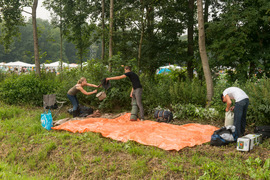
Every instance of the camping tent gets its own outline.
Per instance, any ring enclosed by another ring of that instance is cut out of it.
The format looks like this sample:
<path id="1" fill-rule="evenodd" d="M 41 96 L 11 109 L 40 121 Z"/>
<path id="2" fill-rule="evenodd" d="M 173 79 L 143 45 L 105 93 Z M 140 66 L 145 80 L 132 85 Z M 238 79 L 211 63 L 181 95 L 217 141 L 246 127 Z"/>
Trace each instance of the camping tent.
<path id="1" fill-rule="evenodd" d="M 73 68 L 78 67 L 78 64 L 72 63 L 68 65 L 70 66 L 68 67 Z"/>
<path id="2" fill-rule="evenodd" d="M 166 73 L 172 72 L 170 71 L 173 70 L 175 71 L 176 70 L 181 70 L 182 68 L 182 67 L 174 65 L 169 65 L 167 66 L 163 66 L 159 67 L 159 71 L 158 69 L 157 74 Z"/>
<path id="3" fill-rule="evenodd" d="M 157 74 L 166 73 L 172 72 L 171 71 L 171 70 L 167 68 L 161 68 L 163 69 L 159 70 Z"/>

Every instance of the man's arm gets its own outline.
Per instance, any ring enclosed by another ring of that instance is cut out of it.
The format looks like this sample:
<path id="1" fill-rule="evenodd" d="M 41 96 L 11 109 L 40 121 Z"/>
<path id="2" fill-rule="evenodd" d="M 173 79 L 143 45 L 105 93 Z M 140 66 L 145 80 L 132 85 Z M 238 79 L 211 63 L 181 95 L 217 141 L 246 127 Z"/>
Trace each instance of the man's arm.
<path id="1" fill-rule="evenodd" d="M 133 91 L 133 87 L 130 94 L 130 97 L 132 97 Z"/>
<path id="2" fill-rule="evenodd" d="M 232 103 L 230 98 L 229 95 L 226 95 L 225 97 L 227 105 L 226 110 L 226 112 L 228 112 Z"/>
<path id="3" fill-rule="evenodd" d="M 128 77 L 125 75 L 120 75 L 122 76 L 118 76 L 106 78 L 106 81 L 111 80 L 117 80 L 122 79 Z"/>

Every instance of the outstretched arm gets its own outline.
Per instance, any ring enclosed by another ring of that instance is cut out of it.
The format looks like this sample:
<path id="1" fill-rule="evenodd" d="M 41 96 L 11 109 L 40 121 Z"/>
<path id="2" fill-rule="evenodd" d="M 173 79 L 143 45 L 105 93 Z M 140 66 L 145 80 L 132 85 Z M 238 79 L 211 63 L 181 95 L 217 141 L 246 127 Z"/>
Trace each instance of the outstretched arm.
<path id="1" fill-rule="evenodd" d="M 87 86 L 98 88 L 98 86 L 93 84 L 87 83 Z"/>
<path id="2" fill-rule="evenodd" d="M 229 111 L 230 107 L 232 103 L 230 98 L 229 95 L 227 95 L 225 96 L 227 105 L 226 110 L 226 112 Z"/>
<path id="3" fill-rule="evenodd" d="M 106 81 L 111 80 L 117 80 L 122 79 L 128 77 L 125 75 L 120 75 L 122 76 L 118 76 L 106 78 Z"/>
<path id="4" fill-rule="evenodd" d="M 82 87 L 77 87 L 77 89 L 79 89 L 82 93 L 86 95 L 90 95 L 96 93 L 97 93 L 97 89 L 91 92 L 89 92 L 85 91 Z"/>

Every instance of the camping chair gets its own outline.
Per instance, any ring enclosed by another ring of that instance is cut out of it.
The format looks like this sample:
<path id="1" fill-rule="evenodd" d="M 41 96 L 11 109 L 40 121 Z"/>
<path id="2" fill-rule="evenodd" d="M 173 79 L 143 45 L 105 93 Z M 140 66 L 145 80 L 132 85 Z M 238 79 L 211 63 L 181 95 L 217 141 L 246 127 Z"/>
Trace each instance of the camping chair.
<path id="1" fill-rule="evenodd" d="M 56 99 L 56 95 L 54 94 L 49 94 L 47 95 L 43 95 L 43 104 L 44 110 L 48 109 L 52 110 L 50 109 L 56 109 L 56 111 L 53 117 L 53 120 L 54 118 L 60 110 L 61 109 L 63 105 L 66 101 L 57 101 Z M 59 106 L 57 105 L 60 104 Z"/>

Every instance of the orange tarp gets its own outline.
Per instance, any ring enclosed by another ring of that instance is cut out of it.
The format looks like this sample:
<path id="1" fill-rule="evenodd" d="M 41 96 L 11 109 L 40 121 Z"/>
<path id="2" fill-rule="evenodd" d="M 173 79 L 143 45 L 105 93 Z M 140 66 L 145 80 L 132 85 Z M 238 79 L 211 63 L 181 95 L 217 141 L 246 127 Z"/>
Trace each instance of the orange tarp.
<path id="1" fill-rule="evenodd" d="M 132 140 L 145 145 L 157 146 L 158 147 L 165 150 L 179 150 L 185 147 L 191 147 L 205 143 L 210 141 L 212 133 L 219 128 L 209 125 L 202 125 L 194 123 L 182 125 L 181 126 L 164 123 L 160 123 L 153 121 L 146 120 L 144 121 L 130 121 L 130 113 L 126 113 L 126 114 L 114 119 L 98 118 L 90 118 L 82 120 L 78 120 L 70 121 L 58 126 L 51 128 L 57 130 L 66 130 L 74 133 L 78 132 L 81 133 L 90 131 L 93 132 L 99 132 L 105 137 L 111 138 L 119 141 L 126 142 L 129 140 Z"/>

